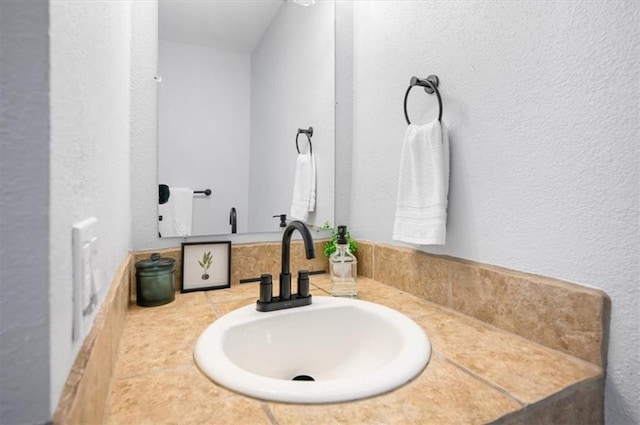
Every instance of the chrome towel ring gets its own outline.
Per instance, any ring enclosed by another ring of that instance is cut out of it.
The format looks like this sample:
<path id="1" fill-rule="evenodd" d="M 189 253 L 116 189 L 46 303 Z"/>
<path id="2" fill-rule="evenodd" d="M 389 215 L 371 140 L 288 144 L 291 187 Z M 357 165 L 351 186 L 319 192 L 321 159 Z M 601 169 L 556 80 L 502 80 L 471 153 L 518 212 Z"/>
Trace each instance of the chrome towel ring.
<path id="1" fill-rule="evenodd" d="M 310 127 L 307 129 L 298 129 L 297 135 L 296 138 L 296 148 L 298 153 L 300 154 L 300 151 L 298 143 L 298 138 L 300 134 L 305 134 L 307 137 L 309 145 L 309 152 L 311 156 L 312 154 L 312 145 L 311 138 L 313 135 L 313 129 L 314 128 Z"/>
<path id="2" fill-rule="evenodd" d="M 407 101 L 409 93 L 414 86 L 424 87 L 424 91 L 428 94 L 433 94 L 435 91 L 438 101 L 439 107 L 439 111 L 438 120 L 441 121 L 443 109 L 442 104 L 442 100 L 439 91 L 438 92 L 439 78 L 435 75 L 430 75 L 425 79 L 421 79 L 415 76 L 410 79 L 410 84 L 405 94 L 404 101 L 404 112 L 407 124 L 411 124 L 407 111 Z"/>

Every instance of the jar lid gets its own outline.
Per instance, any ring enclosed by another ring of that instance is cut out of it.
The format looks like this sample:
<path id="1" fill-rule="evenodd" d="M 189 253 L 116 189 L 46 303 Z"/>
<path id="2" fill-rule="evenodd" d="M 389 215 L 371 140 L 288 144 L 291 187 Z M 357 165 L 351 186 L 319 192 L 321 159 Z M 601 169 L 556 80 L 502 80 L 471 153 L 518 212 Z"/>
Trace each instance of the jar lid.
<path id="1" fill-rule="evenodd" d="M 158 269 L 173 268 L 175 260 L 170 258 L 162 258 L 159 253 L 152 253 L 150 259 L 141 260 L 135 263 L 135 267 L 139 270 L 150 269 Z"/>

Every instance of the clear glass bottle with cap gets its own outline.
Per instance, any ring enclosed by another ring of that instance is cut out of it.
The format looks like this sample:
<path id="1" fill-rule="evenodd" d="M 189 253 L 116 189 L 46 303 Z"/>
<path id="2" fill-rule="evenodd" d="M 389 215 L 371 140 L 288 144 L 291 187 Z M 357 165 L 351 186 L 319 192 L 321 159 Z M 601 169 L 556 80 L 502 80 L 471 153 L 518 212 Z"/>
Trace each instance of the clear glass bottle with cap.
<path id="1" fill-rule="evenodd" d="M 331 281 L 331 295 L 339 297 L 348 297 L 353 298 L 357 297 L 357 259 L 350 251 L 347 236 L 347 227 L 343 225 L 337 227 L 337 234 L 336 250 L 329 258 Z"/>
<path id="2" fill-rule="evenodd" d="M 136 262 L 136 301 L 138 306 L 156 306 L 166 304 L 173 301 L 175 297 L 174 275 L 175 271 L 175 260 L 168 258 L 161 258 L 160 253 L 153 253 L 150 258 Z"/>

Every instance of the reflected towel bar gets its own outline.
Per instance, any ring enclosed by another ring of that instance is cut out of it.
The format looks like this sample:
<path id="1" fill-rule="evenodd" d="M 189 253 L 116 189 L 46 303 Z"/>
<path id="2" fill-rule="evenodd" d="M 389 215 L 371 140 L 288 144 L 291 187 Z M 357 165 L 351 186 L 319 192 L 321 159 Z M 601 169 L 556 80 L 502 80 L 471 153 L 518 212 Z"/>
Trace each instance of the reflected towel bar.
<path id="1" fill-rule="evenodd" d="M 296 139 L 296 148 L 298 153 L 300 154 L 300 151 L 298 143 L 298 138 L 300 134 L 305 134 L 307 137 L 309 145 L 309 154 L 311 155 L 313 154 L 312 149 L 312 145 L 311 138 L 313 135 L 313 127 L 309 127 L 307 130 L 298 128 Z"/>

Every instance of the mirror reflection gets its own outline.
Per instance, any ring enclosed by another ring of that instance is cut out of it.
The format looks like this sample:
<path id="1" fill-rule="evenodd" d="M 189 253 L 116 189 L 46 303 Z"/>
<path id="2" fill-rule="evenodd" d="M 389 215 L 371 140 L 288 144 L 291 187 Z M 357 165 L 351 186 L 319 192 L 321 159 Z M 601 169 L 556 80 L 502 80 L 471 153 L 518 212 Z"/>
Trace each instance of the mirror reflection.
<path id="1" fill-rule="evenodd" d="M 280 215 L 287 214 L 287 220 L 302 219 L 313 228 L 334 222 L 334 189 L 335 65 L 334 1 L 320 1 L 308 7 L 284 0 L 204 1 L 159 0 L 159 233 L 163 237 L 269 232 L 279 231 Z"/>

